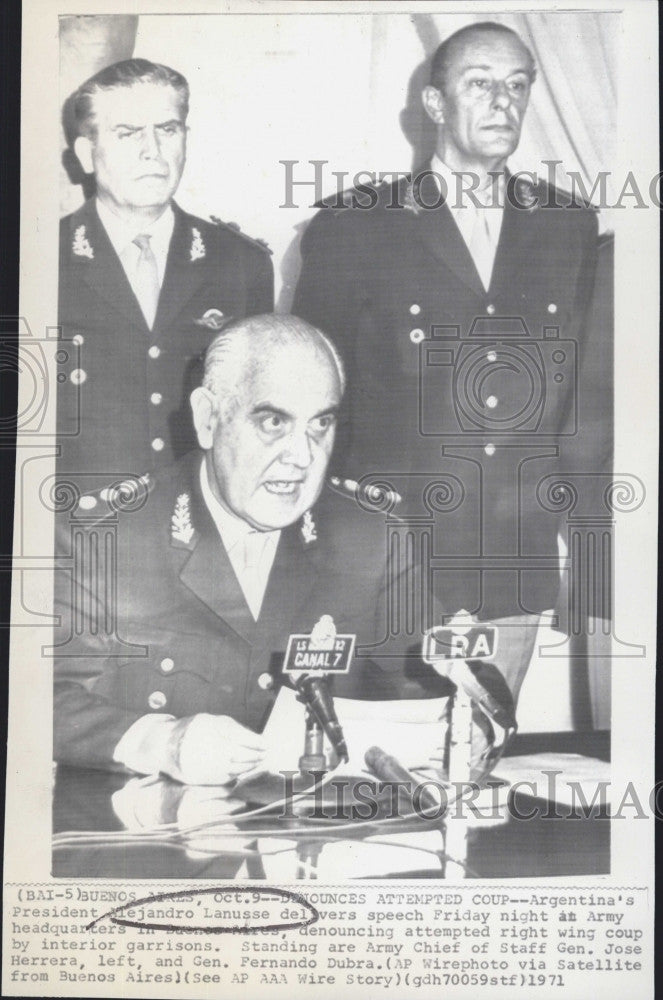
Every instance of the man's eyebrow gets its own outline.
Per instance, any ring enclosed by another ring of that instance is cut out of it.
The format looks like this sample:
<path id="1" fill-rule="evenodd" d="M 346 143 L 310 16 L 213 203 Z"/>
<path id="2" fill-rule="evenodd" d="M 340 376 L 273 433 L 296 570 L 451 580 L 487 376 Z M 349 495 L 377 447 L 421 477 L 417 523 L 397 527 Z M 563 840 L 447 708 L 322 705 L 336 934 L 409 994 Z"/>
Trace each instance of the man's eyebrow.
<path id="1" fill-rule="evenodd" d="M 291 419 L 292 415 L 283 409 L 268 403 L 260 403 L 252 408 L 251 413 L 253 415 L 272 414 Z"/>
<path id="2" fill-rule="evenodd" d="M 316 419 L 322 416 L 330 415 L 337 416 L 340 408 L 340 404 L 332 404 L 315 414 L 311 419 Z"/>
<path id="3" fill-rule="evenodd" d="M 269 403 L 260 403 L 251 409 L 251 415 L 274 414 L 289 419 L 293 419 L 293 414 Z M 322 416 L 329 415 L 337 415 L 341 404 L 332 404 L 314 414 L 310 419 L 316 419 Z"/>
<path id="4" fill-rule="evenodd" d="M 489 72 L 493 71 L 493 67 L 491 65 L 481 64 L 472 64 L 467 66 L 463 67 L 462 73 L 478 70 Z M 531 75 L 531 68 L 516 68 L 509 72 L 508 76 L 511 76 L 520 73 L 527 75 Z"/>
<path id="5" fill-rule="evenodd" d="M 133 131 L 138 131 L 147 127 L 147 124 L 135 125 L 137 124 L 120 123 L 113 124 L 112 129 L 123 129 Z M 173 125 L 181 125 L 184 123 L 179 119 L 171 119 L 166 121 L 157 123 L 153 126 L 156 128 L 161 128 Z"/>

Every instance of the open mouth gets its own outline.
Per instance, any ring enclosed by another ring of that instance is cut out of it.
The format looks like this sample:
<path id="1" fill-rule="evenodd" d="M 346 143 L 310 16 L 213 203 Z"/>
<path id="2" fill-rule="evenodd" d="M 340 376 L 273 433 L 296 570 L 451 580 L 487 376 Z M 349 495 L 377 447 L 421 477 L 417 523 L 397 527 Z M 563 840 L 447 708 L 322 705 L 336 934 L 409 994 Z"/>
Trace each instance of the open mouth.
<path id="1" fill-rule="evenodd" d="M 301 484 L 301 481 L 283 481 L 268 481 L 263 484 L 266 490 L 271 493 L 277 495 L 287 495 L 294 494 Z"/>

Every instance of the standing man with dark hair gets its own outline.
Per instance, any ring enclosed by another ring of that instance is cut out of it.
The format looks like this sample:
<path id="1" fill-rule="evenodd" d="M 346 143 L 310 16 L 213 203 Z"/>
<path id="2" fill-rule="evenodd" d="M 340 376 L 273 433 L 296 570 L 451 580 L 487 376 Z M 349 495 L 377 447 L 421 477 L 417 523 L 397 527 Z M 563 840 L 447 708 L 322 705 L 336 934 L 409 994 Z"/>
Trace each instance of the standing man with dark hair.
<path id="1" fill-rule="evenodd" d="M 101 472 L 110 477 L 142 472 L 170 461 L 196 444 L 187 399 L 199 376 L 201 357 L 208 343 L 227 320 L 271 310 L 273 302 L 273 270 L 266 247 L 222 223 L 213 224 L 187 214 L 173 200 L 185 166 L 189 88 L 184 76 L 168 67 L 138 58 L 110 65 L 83 84 L 70 100 L 77 134 L 73 148 L 86 173 L 94 176 L 96 195 L 61 223 L 59 317 L 63 340 L 73 342 L 72 363 L 58 391 L 59 474 Z"/>
<path id="2" fill-rule="evenodd" d="M 464 608 L 480 617 L 528 624 L 521 652 L 524 671 L 531 655 L 539 613 L 554 606 L 559 586 L 558 515 L 553 502 L 539 494 L 538 485 L 573 452 L 578 361 L 583 349 L 585 317 L 593 286 L 597 225 L 594 212 L 533 176 L 510 176 L 506 159 L 516 149 L 536 72 L 532 54 L 514 31 L 493 22 L 463 27 L 440 46 L 433 59 L 431 78 L 422 95 L 425 110 L 436 126 L 436 147 L 431 163 L 412 177 L 379 186 L 366 197 L 354 192 L 345 197 L 346 207 L 322 207 L 302 241 L 303 268 L 292 309 L 336 339 L 348 371 L 349 439 L 340 460 L 345 475 L 356 481 L 372 475 L 404 496 L 399 512 L 435 520 L 434 578 L 453 608 Z"/>

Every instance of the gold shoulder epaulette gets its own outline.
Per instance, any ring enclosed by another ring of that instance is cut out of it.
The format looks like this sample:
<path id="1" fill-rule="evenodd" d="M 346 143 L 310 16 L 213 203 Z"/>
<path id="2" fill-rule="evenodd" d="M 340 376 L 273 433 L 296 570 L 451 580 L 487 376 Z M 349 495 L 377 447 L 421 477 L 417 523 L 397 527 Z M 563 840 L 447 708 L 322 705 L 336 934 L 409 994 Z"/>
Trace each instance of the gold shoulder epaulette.
<path id="1" fill-rule="evenodd" d="M 133 511 L 143 506 L 153 486 L 153 481 L 150 475 L 147 473 L 139 477 L 128 477 L 124 480 L 120 480 L 98 490 L 82 494 L 77 500 L 72 511 L 73 516 L 95 522 L 102 521 L 111 514 Z"/>
<path id="2" fill-rule="evenodd" d="M 362 485 L 354 480 L 331 475 L 328 480 L 328 487 L 338 495 L 355 500 L 363 500 L 371 505 L 377 503 L 386 501 L 393 505 L 400 503 L 403 497 L 395 491 L 381 486 L 368 483 Z"/>
<path id="3" fill-rule="evenodd" d="M 337 494 L 350 499 L 355 499 L 360 485 L 354 480 L 342 478 L 337 476 L 330 476 L 327 482 L 328 486 Z"/>
<path id="4" fill-rule="evenodd" d="M 211 215 L 210 219 L 215 225 L 228 230 L 239 236 L 249 243 L 258 247 L 271 255 L 273 253 L 266 240 L 259 238 L 254 238 L 243 232 L 238 224 L 234 222 L 226 222 L 215 216 Z"/>

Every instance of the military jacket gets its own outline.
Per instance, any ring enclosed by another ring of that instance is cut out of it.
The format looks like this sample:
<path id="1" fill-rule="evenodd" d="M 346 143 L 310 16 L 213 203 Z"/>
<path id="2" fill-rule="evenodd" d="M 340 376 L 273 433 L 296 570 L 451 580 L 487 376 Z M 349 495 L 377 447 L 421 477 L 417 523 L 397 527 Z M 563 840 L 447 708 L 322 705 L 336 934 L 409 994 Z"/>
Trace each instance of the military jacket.
<path id="1" fill-rule="evenodd" d="M 391 486 L 408 501 L 413 516 L 435 518 L 439 578 L 447 601 L 485 617 L 540 611 L 553 605 L 559 582 L 557 555 L 558 509 L 539 488 L 548 475 L 573 459 L 586 320 L 595 267 L 597 225 L 594 211 L 543 185 L 520 185 L 506 203 L 490 287 L 486 291 L 448 207 L 425 184 L 415 191 L 411 180 L 400 180 L 394 185 L 384 185 L 346 207 L 322 207 L 302 237 L 302 273 L 292 311 L 323 328 L 339 345 L 349 373 L 344 433 L 339 436 L 336 466 L 362 483 L 374 479 Z"/>
<path id="2" fill-rule="evenodd" d="M 188 398 L 200 380 L 203 352 L 226 320 L 271 311 L 273 304 L 273 270 L 269 254 L 262 245 L 222 223 L 214 224 L 187 214 L 174 204 L 175 222 L 153 330 L 149 329 L 123 268 L 99 218 L 93 199 L 60 223 L 59 321 L 62 341 L 58 367 L 58 395 L 59 475 L 101 472 L 107 481 L 165 466 L 196 445 Z"/>
<path id="3" fill-rule="evenodd" d="M 338 632 L 357 635 L 355 660 L 348 675 L 334 679 L 335 694 L 364 698 L 430 697 L 448 693 L 448 683 L 421 661 L 421 632 L 434 621 L 430 603 L 425 617 L 410 611 L 394 618 L 393 607 L 408 594 L 421 592 L 415 567 L 404 557 L 391 561 L 385 517 L 329 487 L 306 517 L 282 531 L 258 621 L 254 621 L 199 488 L 201 453 L 196 452 L 169 469 L 96 495 L 85 495 L 72 509 L 59 512 L 57 530 L 56 612 L 61 623 L 56 635 L 54 752 L 56 761 L 81 766 L 112 768 L 112 750 L 132 723 L 150 711 L 184 717 L 200 712 L 225 714 L 260 731 L 275 698 L 289 634 L 309 632 L 322 615 L 332 615 Z"/>

